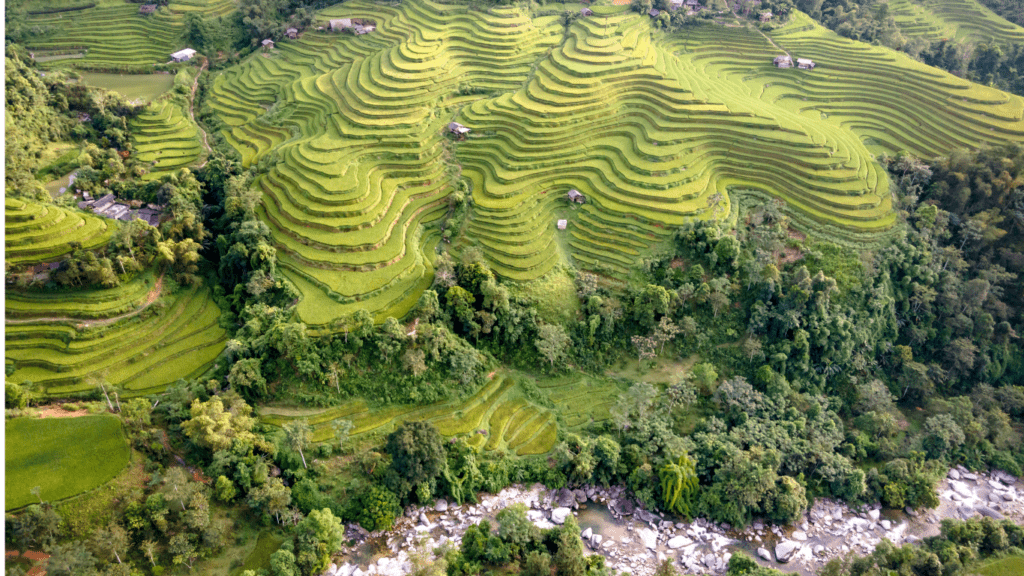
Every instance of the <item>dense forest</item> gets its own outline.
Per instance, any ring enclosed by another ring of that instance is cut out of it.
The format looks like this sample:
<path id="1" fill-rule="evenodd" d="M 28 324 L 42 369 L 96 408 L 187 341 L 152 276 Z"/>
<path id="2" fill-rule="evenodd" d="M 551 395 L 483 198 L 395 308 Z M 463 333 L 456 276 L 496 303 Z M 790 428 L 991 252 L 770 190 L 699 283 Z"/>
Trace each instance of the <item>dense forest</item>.
<path id="1" fill-rule="evenodd" d="M 46 143 L 65 139 L 86 140 L 86 152 L 73 159 L 81 190 L 168 205 L 168 215 L 158 228 L 138 221 L 123 227 L 102 250 L 72 252 L 41 288 L 112 286 L 156 265 L 181 283 L 211 285 L 231 338 L 221 362 L 199 379 L 179 381 L 158 398 L 120 402 L 120 414 L 134 450 L 144 456 L 148 484 L 88 516 L 44 502 L 6 517 L 6 542 L 12 548 L 49 550 L 49 574 L 163 574 L 166 567 L 192 567 L 229 545 L 235 525 L 283 526 L 289 536 L 271 558 L 270 576 L 320 574 L 343 539 L 342 522 L 356 522 L 369 531 L 388 529 L 406 505 L 444 498 L 459 504 L 515 483 L 540 482 L 552 488 L 589 484 L 626 486 L 647 507 L 742 527 L 759 518 L 782 524 L 796 521 L 815 498 L 832 497 L 854 505 L 877 502 L 894 509 L 935 507 L 937 482 L 953 464 L 1024 474 L 1021 434 L 1024 417 L 1024 357 L 1020 343 L 1024 262 L 1024 147 L 1016 145 L 925 159 L 904 155 L 882 158 L 894 185 L 900 225 L 863 247 L 805 235 L 788 207 L 779 201 L 743 200 L 733 223 L 697 221 L 681 226 L 622 281 L 575 269 L 557 269 L 572 281 L 572 306 L 564 317 L 554 316 L 493 271 L 479 249 L 444 250 L 437 259 L 435 279 L 409 317 L 377 323 L 365 309 L 340 319 L 323 332 L 295 320 L 296 291 L 280 271 L 269 227 L 256 216 L 261 193 L 253 184 L 266 163 L 245 169 L 222 138 L 208 164 L 143 183 L 132 160 L 119 153 L 129 148 L 128 121 L 140 111 L 126 100 L 35 69 L 10 45 L 6 57 L 7 195 L 42 199 L 39 153 Z M 380 407 L 469 397 L 497 367 L 514 369 L 523 382 L 576 370 L 597 375 L 628 357 L 644 367 L 696 356 L 700 359 L 675 385 L 659 386 L 634 380 L 612 409 L 613 419 L 564 436 L 547 457 L 484 456 L 460 438 L 446 439 L 429 423 L 407 421 L 386 437 L 350 439 L 351 423 L 340 424 L 329 442 L 313 443 L 309 421 L 298 420 L 279 428 L 259 422 L 259 407 L 278 399 L 311 406 L 335 406 L 350 398 L 370 398 Z M 536 529 L 519 508 L 508 508 L 493 527 L 483 522 L 420 574 L 471 575 L 510 566 L 529 576 L 608 574 L 600 556 L 586 557 L 574 520 L 548 532 Z M 1020 526 L 988 520 L 943 524 L 942 533 L 918 547 L 880 547 L 871 557 L 843 559 L 825 569 L 827 574 L 961 574 L 970 560 L 1024 547 Z M 308 7 L 263 1 L 242 5 L 242 35 L 224 34 L 208 21 L 187 23 L 193 45 L 215 50 L 278 34 L 288 15 L 309 19 Z M 799 6 L 845 36 L 888 44 L 900 33 L 876 6 L 821 1 Z M 964 73 L 1019 92 L 1020 46 L 994 57 L 977 47 Z M 6 384 L 9 416 L 38 403 L 31 387 Z M 454 194 L 447 224 L 456 229 L 473 211 L 466 197 Z M 729 575 L 774 575 L 738 554 L 730 564 Z M 941 66 L 945 45 L 919 52 Z M 176 464 L 179 456 L 197 469 L 195 476 Z M 210 79 L 199 79 L 200 100 Z M 214 122 L 200 105 L 200 121 Z M 415 338 L 405 327 L 416 319 Z M 99 390 L 82 400 L 101 400 Z"/>

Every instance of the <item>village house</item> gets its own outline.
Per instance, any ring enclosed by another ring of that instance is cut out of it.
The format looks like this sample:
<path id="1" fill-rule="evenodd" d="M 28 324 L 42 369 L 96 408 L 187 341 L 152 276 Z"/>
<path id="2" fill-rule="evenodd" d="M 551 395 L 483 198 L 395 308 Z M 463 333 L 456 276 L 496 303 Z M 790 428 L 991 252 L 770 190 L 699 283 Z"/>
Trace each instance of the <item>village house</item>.
<path id="1" fill-rule="evenodd" d="M 330 29 L 333 31 L 338 32 L 343 30 L 347 28 L 353 28 L 352 19 L 348 18 L 344 18 L 342 19 L 334 19 L 330 20 Z"/>
<path id="2" fill-rule="evenodd" d="M 264 50 L 269 50 L 274 48 L 274 41 L 271 39 L 264 39 L 261 44 Z"/>
<path id="3" fill-rule="evenodd" d="M 193 49 L 187 48 L 171 54 L 172 61 L 177 62 L 183 62 L 191 60 L 197 52 Z"/>
<path id="4" fill-rule="evenodd" d="M 581 17 L 588 17 L 593 15 L 593 11 L 589 8 L 585 7 L 582 7 L 580 13 Z"/>
<path id="5" fill-rule="evenodd" d="M 649 16 L 652 17 L 657 17 L 660 15 L 660 11 L 657 9 L 652 8 L 649 12 Z"/>
<path id="6" fill-rule="evenodd" d="M 471 132 L 472 130 L 459 123 L 455 122 L 451 122 L 448 126 L 449 131 L 457 136 L 462 137 Z"/>
<path id="7" fill-rule="evenodd" d="M 700 11 L 703 7 L 699 0 L 685 0 L 683 5 L 689 10 L 695 11 Z"/>
<path id="8" fill-rule="evenodd" d="M 142 4 L 139 8 L 139 14 L 144 15 L 150 15 L 154 13 L 157 9 L 157 4 Z"/>
<path id="9" fill-rule="evenodd" d="M 579 192 L 579 191 L 575 189 L 571 189 L 568 193 L 568 197 L 569 201 L 578 203 L 582 204 L 586 202 L 584 195 Z"/>
<path id="10" fill-rule="evenodd" d="M 781 68 L 789 68 L 793 67 L 793 62 L 792 58 L 788 55 L 782 55 L 776 57 L 773 62 L 776 67 Z"/>
<path id="11" fill-rule="evenodd" d="M 356 35 L 360 35 L 367 34 L 375 30 L 375 25 L 371 24 L 357 24 L 359 23 L 353 25 L 353 33 Z"/>
<path id="12" fill-rule="evenodd" d="M 286 32 L 286 36 L 290 39 L 297 39 L 298 35 L 298 29 L 294 28 L 288 28 Z"/>
<path id="13" fill-rule="evenodd" d="M 566 230 L 567 226 L 567 220 L 563 219 L 559 219 L 557 222 L 557 229 L 560 230 Z"/>
<path id="14" fill-rule="evenodd" d="M 799 69 L 803 69 L 807 70 L 812 69 L 816 66 L 812 59 L 801 58 L 797 58 L 797 65 Z"/>
<path id="15" fill-rule="evenodd" d="M 773 12 L 767 11 L 762 13 L 761 13 L 759 18 L 761 23 L 765 23 L 771 20 L 773 16 Z"/>

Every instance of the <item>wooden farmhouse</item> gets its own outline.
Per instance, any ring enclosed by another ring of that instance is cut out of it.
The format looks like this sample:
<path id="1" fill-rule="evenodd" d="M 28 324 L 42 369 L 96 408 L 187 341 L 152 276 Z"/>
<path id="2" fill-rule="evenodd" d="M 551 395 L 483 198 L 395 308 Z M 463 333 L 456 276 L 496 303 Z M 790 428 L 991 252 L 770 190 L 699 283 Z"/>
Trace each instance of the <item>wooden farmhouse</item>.
<path id="1" fill-rule="evenodd" d="M 150 15 L 156 12 L 157 8 L 157 4 L 142 4 L 139 8 L 139 14 L 144 15 Z"/>
<path id="2" fill-rule="evenodd" d="M 765 23 L 769 21 L 773 18 L 773 13 L 769 11 L 768 11 L 761 13 L 759 18 L 761 23 Z"/>
<path id="3" fill-rule="evenodd" d="M 567 226 L 567 220 L 565 219 L 559 219 L 557 222 L 557 229 L 560 230 L 566 230 Z"/>
<path id="4" fill-rule="evenodd" d="M 274 41 L 271 39 L 266 39 L 262 41 L 262 46 L 264 50 L 269 50 L 274 48 Z"/>
<path id="5" fill-rule="evenodd" d="M 793 62 L 792 58 L 788 55 L 782 55 L 776 57 L 773 62 L 776 67 L 781 68 L 789 68 L 793 67 Z"/>
<path id="6" fill-rule="evenodd" d="M 649 12 L 649 16 L 653 17 L 657 17 L 660 15 L 660 11 L 657 9 L 652 8 Z"/>
<path id="7" fill-rule="evenodd" d="M 588 17 L 593 15 L 593 11 L 589 8 L 585 7 L 582 7 L 580 13 L 581 17 Z"/>
<path id="8" fill-rule="evenodd" d="M 581 204 L 586 202 L 584 195 L 575 189 L 571 189 L 567 194 L 569 202 L 575 202 Z"/>
<path id="9" fill-rule="evenodd" d="M 812 59 L 798 58 L 797 61 L 797 65 L 799 69 L 803 69 L 808 70 L 812 69 L 816 66 Z"/>
<path id="10" fill-rule="evenodd" d="M 286 36 L 290 39 L 296 39 L 298 36 L 298 29 L 294 28 L 288 28 L 286 32 Z"/>

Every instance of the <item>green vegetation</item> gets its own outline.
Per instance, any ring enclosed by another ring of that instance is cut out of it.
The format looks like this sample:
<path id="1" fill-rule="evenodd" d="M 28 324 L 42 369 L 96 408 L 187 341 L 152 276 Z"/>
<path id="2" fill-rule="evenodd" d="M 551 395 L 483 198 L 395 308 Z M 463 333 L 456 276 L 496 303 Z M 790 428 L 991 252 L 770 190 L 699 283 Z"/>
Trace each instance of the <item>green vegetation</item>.
<path id="1" fill-rule="evenodd" d="M 67 208 L 7 197 L 5 201 L 5 261 L 11 265 L 24 267 L 42 263 L 54 262 L 71 252 L 75 243 L 86 249 L 93 249 L 107 245 L 116 224 L 109 220 Z"/>
<path id="2" fill-rule="evenodd" d="M 137 161 L 147 166 L 147 173 L 143 175 L 143 180 L 150 180 L 194 163 L 202 152 L 202 147 L 198 129 L 182 108 L 182 104 L 167 99 L 152 104 L 134 120 L 131 126 L 133 143 Z"/>
<path id="3" fill-rule="evenodd" d="M 174 84 L 174 75 L 166 73 L 145 75 L 135 74 L 131 75 L 88 72 L 81 72 L 82 81 L 87 85 L 117 92 L 130 99 L 140 99 L 151 101 L 170 90 Z"/>
<path id="4" fill-rule="evenodd" d="M 981 576 L 1010 576 L 1024 572 L 1024 556 L 1012 556 L 987 563 L 974 570 Z"/>
<path id="5" fill-rule="evenodd" d="M 49 420 L 35 420 L 24 418 L 6 420 L 5 468 L 6 472 L 5 497 L 5 508 L 10 511 L 43 500 L 54 502 L 97 488 L 113 478 L 129 463 L 129 450 L 118 418 L 104 415 Z M 36 487 L 42 488 L 37 498 L 31 491 Z"/>

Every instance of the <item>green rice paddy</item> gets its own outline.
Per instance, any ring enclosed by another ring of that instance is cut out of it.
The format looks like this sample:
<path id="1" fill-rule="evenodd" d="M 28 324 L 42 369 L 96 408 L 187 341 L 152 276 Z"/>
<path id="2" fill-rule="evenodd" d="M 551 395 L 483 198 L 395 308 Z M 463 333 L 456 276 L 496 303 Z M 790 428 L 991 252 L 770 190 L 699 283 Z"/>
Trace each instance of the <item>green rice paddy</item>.
<path id="1" fill-rule="evenodd" d="M 114 91 L 132 100 L 140 99 L 150 101 L 170 90 L 173 86 L 175 76 L 171 74 L 135 74 L 131 75 L 88 72 L 81 72 L 82 80 L 87 85 Z"/>
<path id="2" fill-rule="evenodd" d="M 172 100 L 162 100 L 151 104 L 131 124 L 131 133 L 136 159 L 146 166 L 147 171 L 143 176 L 143 180 L 154 179 L 194 163 L 203 151 L 198 128 L 189 118 L 187 110 L 183 110 L 184 105 Z"/>
<path id="3" fill-rule="evenodd" d="M 932 42 L 943 40 L 960 40 L 972 43 L 986 43 L 1007 44 L 1024 42 L 1024 29 L 1002 18 L 976 0 L 888 0 L 889 11 L 904 35 L 913 38 L 920 38 Z"/>
<path id="4" fill-rule="evenodd" d="M 120 419 L 111 415 L 93 415 L 73 418 L 41 419 L 17 418 L 7 420 L 5 424 L 5 509 L 10 511 L 39 501 L 31 491 L 36 486 L 41 488 L 40 497 L 45 501 L 56 502 L 101 486 L 116 476 L 129 462 L 129 448 L 121 428 Z"/>
<path id="5" fill-rule="evenodd" d="M 123 396 L 134 396 L 158 392 L 177 379 L 198 375 L 209 367 L 224 349 L 227 334 L 218 324 L 220 313 L 206 287 L 183 288 L 156 299 L 153 275 L 144 275 L 117 288 L 66 293 L 23 293 L 8 290 L 5 304 L 6 328 L 5 332 L 6 362 L 15 368 L 8 380 L 22 384 L 30 383 L 45 396 L 62 397 L 91 392 L 102 380 L 120 390 Z"/>
<path id="6" fill-rule="evenodd" d="M 513 280 L 534 281 L 564 262 L 619 278 L 673 227 L 693 218 L 725 218 L 737 191 L 782 198 L 801 223 L 864 239 L 886 234 L 896 224 L 886 175 L 874 155 L 905 150 L 928 157 L 960 148 L 1024 139 L 1024 100 L 956 78 L 889 51 L 840 38 L 799 13 L 769 40 L 751 28 L 708 25 L 670 34 L 653 30 L 649 20 L 615 6 L 596 6 L 596 16 L 578 20 L 564 33 L 555 15 L 534 17 L 514 6 L 475 12 L 464 6 L 417 0 L 387 6 L 355 0 L 320 11 L 318 20 L 345 17 L 374 19 L 377 31 L 358 37 L 308 30 L 299 41 L 281 41 L 270 55 L 258 54 L 214 77 L 210 103 L 227 127 L 222 133 L 249 165 L 273 153 L 277 163 L 257 183 L 265 195 L 259 213 L 272 229 L 282 269 L 303 295 L 298 307 L 300 319 L 319 328 L 361 307 L 381 318 L 405 315 L 431 281 L 433 257 L 458 172 L 471 186 L 472 212 L 456 250 L 479 245 L 498 274 Z M 815 70 L 776 70 L 771 60 L 784 51 L 819 62 Z M 464 141 L 450 141 L 445 126 L 454 119 L 473 130 Z M 575 187 L 589 200 L 583 205 L 568 205 L 564 194 Z M 554 229 L 559 218 L 570 221 L 566 231 Z"/>
<path id="7" fill-rule="evenodd" d="M 387 434 L 403 421 L 423 420 L 432 422 L 444 436 L 465 438 L 469 443 L 486 451 L 502 450 L 522 456 L 544 454 L 554 447 L 560 430 L 572 429 L 611 418 L 609 410 L 620 391 L 618 386 L 609 382 L 596 383 L 576 376 L 539 382 L 543 405 L 530 401 L 517 377 L 499 373 L 470 398 L 424 406 L 402 406 L 386 408 L 373 408 L 360 398 L 326 410 L 301 410 L 271 407 L 261 408 L 261 421 L 277 427 L 297 418 L 306 418 L 313 429 L 313 441 L 330 442 L 333 437 L 332 422 L 343 419 L 353 421 L 353 438 L 369 434 Z"/>
<path id="8" fill-rule="evenodd" d="M 116 224 L 112 221 L 77 210 L 15 198 L 5 198 L 5 260 L 19 267 L 58 261 L 72 250 L 72 242 L 77 242 L 85 249 L 93 249 L 106 245 Z"/>

